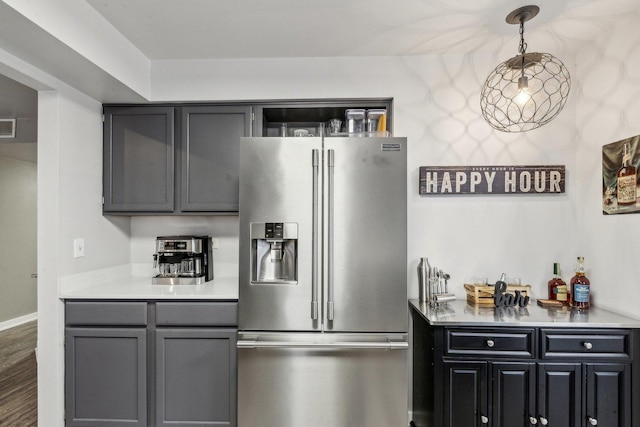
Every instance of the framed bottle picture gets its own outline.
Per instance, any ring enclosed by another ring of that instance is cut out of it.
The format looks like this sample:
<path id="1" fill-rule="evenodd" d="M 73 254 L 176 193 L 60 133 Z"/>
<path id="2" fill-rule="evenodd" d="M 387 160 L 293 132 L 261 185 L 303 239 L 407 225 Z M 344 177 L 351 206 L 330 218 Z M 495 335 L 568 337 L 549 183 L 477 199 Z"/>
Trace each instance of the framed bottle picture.
<path id="1" fill-rule="evenodd" d="M 640 196 L 638 183 L 640 164 L 640 135 L 629 138 L 612 143 L 603 146 L 602 153 L 603 163 L 602 167 L 603 181 L 602 192 L 603 208 L 603 214 L 611 214 L 634 213 L 640 212 Z"/>

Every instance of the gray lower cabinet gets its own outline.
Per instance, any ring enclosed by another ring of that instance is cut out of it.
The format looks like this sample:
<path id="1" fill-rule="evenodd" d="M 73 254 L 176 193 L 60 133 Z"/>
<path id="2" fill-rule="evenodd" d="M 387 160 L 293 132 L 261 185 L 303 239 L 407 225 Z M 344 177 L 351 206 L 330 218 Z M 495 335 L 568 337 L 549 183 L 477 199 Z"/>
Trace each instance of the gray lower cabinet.
<path id="1" fill-rule="evenodd" d="M 142 328 L 66 328 L 65 336 L 65 372 L 66 404 L 65 413 L 67 426 L 147 426 L 147 351 L 146 330 Z"/>
<path id="2" fill-rule="evenodd" d="M 119 426 L 236 426 L 236 364 L 237 302 L 169 301 L 154 302 L 138 301 L 67 301 L 65 305 L 65 412 L 66 426 L 100 427 Z"/>
<path id="3" fill-rule="evenodd" d="M 188 424 L 190 426 L 235 426 L 236 391 L 235 386 L 236 358 L 236 330 L 200 329 L 159 329 L 156 333 L 156 426 L 172 426 Z"/>

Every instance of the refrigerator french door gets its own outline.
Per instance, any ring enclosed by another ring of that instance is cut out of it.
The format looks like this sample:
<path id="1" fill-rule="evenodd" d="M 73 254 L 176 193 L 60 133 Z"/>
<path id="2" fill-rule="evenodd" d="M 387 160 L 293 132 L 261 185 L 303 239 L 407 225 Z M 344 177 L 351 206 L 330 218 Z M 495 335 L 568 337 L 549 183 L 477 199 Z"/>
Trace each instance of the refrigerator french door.
<path id="1" fill-rule="evenodd" d="M 375 427 L 407 426 L 407 344 L 406 239 L 406 138 L 337 137 L 321 138 L 298 138 L 242 138 L 240 149 L 240 236 L 238 375 L 239 426 L 283 427 L 304 425 L 310 427 L 365 425 Z"/>

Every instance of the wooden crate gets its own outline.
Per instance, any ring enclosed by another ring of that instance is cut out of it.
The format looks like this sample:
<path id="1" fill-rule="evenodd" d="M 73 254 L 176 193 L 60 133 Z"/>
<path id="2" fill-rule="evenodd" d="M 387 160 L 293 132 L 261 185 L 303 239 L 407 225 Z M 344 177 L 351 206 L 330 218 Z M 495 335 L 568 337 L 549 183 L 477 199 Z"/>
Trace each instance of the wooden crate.
<path id="1" fill-rule="evenodd" d="M 464 287 L 467 293 L 467 301 L 472 304 L 479 305 L 494 305 L 494 295 L 495 285 L 486 285 L 464 284 Z M 523 296 L 527 296 L 531 297 L 531 285 L 508 285 L 506 293 L 514 294 L 517 289 Z"/>

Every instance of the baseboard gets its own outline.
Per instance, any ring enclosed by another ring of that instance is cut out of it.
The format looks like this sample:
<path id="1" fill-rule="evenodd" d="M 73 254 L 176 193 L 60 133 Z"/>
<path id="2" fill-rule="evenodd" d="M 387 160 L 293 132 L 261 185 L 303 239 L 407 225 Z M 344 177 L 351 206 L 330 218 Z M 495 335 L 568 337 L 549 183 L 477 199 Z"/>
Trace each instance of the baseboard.
<path id="1" fill-rule="evenodd" d="M 3 331 L 37 319 L 37 312 L 35 312 L 30 314 L 22 316 L 2 322 L 0 322 L 0 331 Z"/>

